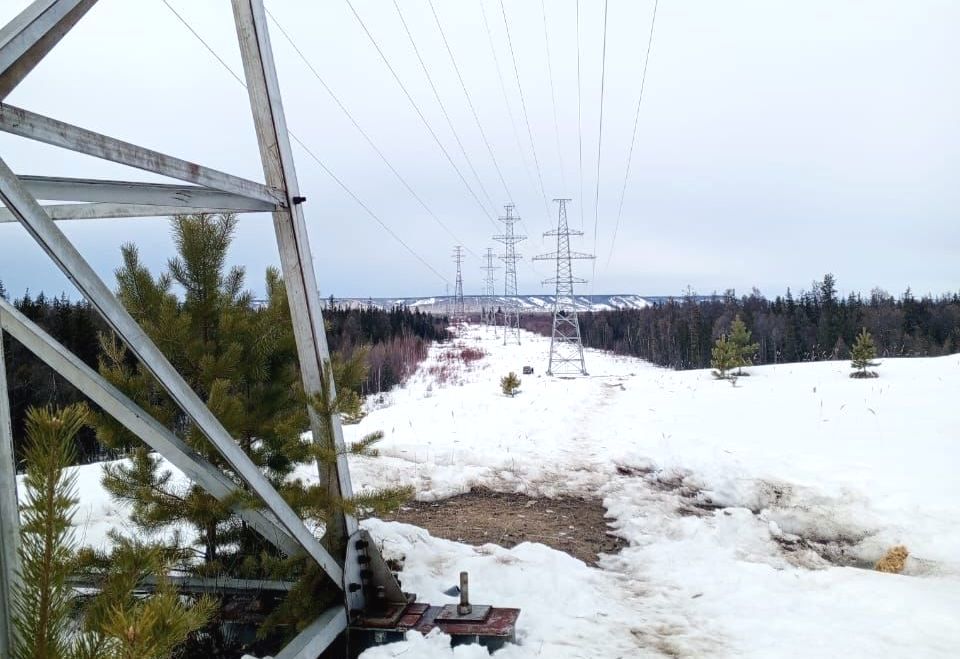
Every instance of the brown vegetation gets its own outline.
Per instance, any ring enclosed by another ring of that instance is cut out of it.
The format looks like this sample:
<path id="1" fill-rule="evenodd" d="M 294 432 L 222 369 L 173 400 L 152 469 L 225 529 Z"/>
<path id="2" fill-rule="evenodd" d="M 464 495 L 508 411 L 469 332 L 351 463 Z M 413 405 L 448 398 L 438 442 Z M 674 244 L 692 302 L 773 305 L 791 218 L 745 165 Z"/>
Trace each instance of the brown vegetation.
<path id="1" fill-rule="evenodd" d="M 902 572 L 909 554 L 908 549 L 903 545 L 898 545 L 889 549 L 883 558 L 881 558 L 875 565 L 876 571 L 898 574 Z"/>

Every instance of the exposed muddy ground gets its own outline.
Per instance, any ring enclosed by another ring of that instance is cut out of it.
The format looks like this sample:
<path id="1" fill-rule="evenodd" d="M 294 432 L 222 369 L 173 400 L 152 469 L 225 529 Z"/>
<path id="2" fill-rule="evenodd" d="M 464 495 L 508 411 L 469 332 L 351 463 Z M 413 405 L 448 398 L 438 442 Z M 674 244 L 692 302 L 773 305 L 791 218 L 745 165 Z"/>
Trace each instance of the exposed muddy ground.
<path id="1" fill-rule="evenodd" d="M 469 493 L 434 502 L 413 502 L 406 504 L 395 514 L 383 516 L 386 520 L 404 522 L 425 528 L 434 536 L 474 545 L 493 543 L 508 548 L 524 542 L 538 542 L 567 553 L 594 566 L 600 553 L 616 553 L 627 543 L 610 533 L 601 499 L 573 497 L 534 498 L 519 494 L 498 493 L 484 488 L 474 488 Z"/>

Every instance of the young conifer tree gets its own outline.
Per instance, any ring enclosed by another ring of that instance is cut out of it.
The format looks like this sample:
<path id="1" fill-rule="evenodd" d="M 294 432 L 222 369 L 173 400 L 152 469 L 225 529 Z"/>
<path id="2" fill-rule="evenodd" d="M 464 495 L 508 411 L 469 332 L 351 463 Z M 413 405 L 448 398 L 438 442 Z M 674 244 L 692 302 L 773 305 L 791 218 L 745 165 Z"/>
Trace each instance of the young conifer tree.
<path id="1" fill-rule="evenodd" d="M 379 510 L 391 508 L 409 496 L 408 489 L 386 490 L 356 497 L 348 501 L 331 501 L 324 488 L 290 477 L 298 466 L 319 460 L 326 466 L 336 459 L 328 413 L 340 414 L 343 419 L 360 418 L 363 402 L 356 393 L 364 376 L 364 350 L 355 350 L 350 359 L 334 359 L 325 372 L 332 373 L 338 386 L 336 400 L 307 400 L 301 385 L 290 313 L 283 282 L 275 268 L 266 273 L 266 302 L 255 309 L 251 294 L 244 290 L 244 269 L 227 267 L 227 254 L 237 221 L 233 215 L 191 215 L 174 217 L 173 225 L 177 256 L 169 261 L 167 271 L 155 278 L 140 261 L 135 246 L 123 246 L 123 266 L 117 271 L 118 293 L 122 302 L 248 455 L 300 515 L 323 523 L 331 513 L 360 508 Z M 133 505 L 132 521 L 147 532 L 187 523 L 197 530 L 205 561 L 196 569 L 203 574 L 229 574 L 245 578 L 295 576 L 301 566 L 280 561 L 276 550 L 229 511 L 229 504 L 241 502 L 247 496 L 240 481 L 213 447 L 140 364 L 135 364 L 113 337 L 104 336 L 100 369 L 106 378 L 238 483 L 237 501 L 220 502 L 198 486 L 176 481 L 160 459 L 110 418 L 97 417 L 98 438 L 110 447 L 132 449 L 131 460 L 105 467 L 104 484 L 113 496 Z M 328 436 L 313 444 L 300 436 L 308 429 L 307 402 L 318 411 Z M 345 450 L 369 456 L 381 435 L 370 435 Z M 174 283 L 183 289 L 182 301 L 175 295 Z"/>
<path id="2" fill-rule="evenodd" d="M 22 514 L 20 555 L 21 573 L 14 604 L 17 633 L 15 652 L 18 659 L 164 659 L 193 632 L 205 624 L 213 612 L 212 603 L 205 599 L 188 606 L 166 577 L 170 563 L 159 559 L 165 555 L 158 547 L 127 541 L 114 534 L 113 541 L 119 548 L 100 557 L 103 587 L 76 616 L 76 594 L 68 579 L 73 572 L 83 570 L 81 556 L 91 551 L 79 552 L 72 524 L 77 502 L 76 472 L 69 469 L 74 457 L 73 443 L 77 433 L 87 421 L 88 411 L 84 405 L 74 405 L 63 409 L 31 408 L 27 415 L 25 498 Z M 145 575 L 156 577 L 157 589 L 150 597 L 134 596 L 134 589 Z"/>
<path id="3" fill-rule="evenodd" d="M 42 659 L 48 657 L 71 657 L 73 647 L 65 632 L 69 627 L 74 591 L 67 581 L 72 568 L 76 541 L 72 522 L 77 499 L 76 474 L 65 469 L 72 461 L 71 440 L 85 423 L 86 409 L 78 405 L 57 411 L 49 408 L 28 410 L 26 422 L 26 472 L 24 480 L 25 502 L 22 506 L 20 548 L 20 578 L 14 606 L 17 635 L 16 654 L 18 659 Z"/>
<path id="4" fill-rule="evenodd" d="M 728 339 L 726 335 L 721 335 L 716 341 L 712 349 L 711 362 L 711 366 L 715 369 L 712 374 L 718 379 L 726 379 L 730 370 L 737 367 L 740 362 L 740 352 L 736 345 Z"/>
<path id="5" fill-rule="evenodd" d="M 731 325 L 728 341 L 733 345 L 736 357 L 737 376 L 743 375 L 742 370 L 743 366 L 751 365 L 754 356 L 759 348 L 759 344 L 752 341 L 752 335 L 751 331 L 747 329 L 746 325 L 738 313 Z"/>
<path id="6" fill-rule="evenodd" d="M 505 376 L 501 378 L 501 389 L 504 394 L 513 398 L 519 390 L 521 383 L 521 379 L 515 374 L 517 373 L 511 371 Z"/>
<path id="7" fill-rule="evenodd" d="M 878 365 L 873 360 L 876 356 L 876 349 L 871 334 L 863 327 L 857 337 L 851 352 L 852 359 L 851 366 L 855 371 L 851 373 L 851 377 L 858 378 L 870 378 L 877 377 L 877 372 L 867 370 Z"/>

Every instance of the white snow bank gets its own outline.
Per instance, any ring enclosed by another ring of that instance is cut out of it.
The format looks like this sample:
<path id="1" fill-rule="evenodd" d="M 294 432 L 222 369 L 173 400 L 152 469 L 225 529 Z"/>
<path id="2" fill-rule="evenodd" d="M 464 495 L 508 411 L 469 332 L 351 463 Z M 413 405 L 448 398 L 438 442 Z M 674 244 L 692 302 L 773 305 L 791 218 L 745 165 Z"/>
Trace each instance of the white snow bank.
<path id="1" fill-rule="evenodd" d="M 434 381 L 444 348 L 437 348 L 408 386 L 390 393 L 359 425 L 345 428 L 350 440 L 383 429 L 382 458 L 350 460 L 356 488 L 410 483 L 424 501 L 448 496 L 478 485 L 545 495 L 569 493 L 603 496 L 612 525 L 631 545 L 593 568 L 541 545 L 526 544 L 507 550 L 489 545 L 478 549 L 438 539 L 415 527 L 371 521 L 367 524 L 388 555 L 404 554 L 403 586 L 435 604 L 452 601 L 441 592 L 454 583 L 461 568 L 470 571 L 474 602 L 521 607 L 517 644 L 496 653 L 503 657 L 591 657 L 695 656 L 798 657 L 956 657 L 960 639 L 960 443 L 954 399 L 960 388 L 960 357 L 883 360 L 877 380 L 851 380 L 847 361 L 756 367 L 734 387 L 701 371 L 672 372 L 632 359 L 587 351 L 589 378 L 545 378 L 548 339 L 524 333 L 522 346 L 504 346 L 492 331 L 474 330 L 464 339 L 490 353 L 442 384 Z M 87 541 L 95 544 L 109 526 L 125 526 L 125 516 L 98 487 L 99 466 L 81 467 L 83 510 L 78 517 Z M 482 657 L 480 648 L 448 648 L 445 637 L 411 637 L 406 643 L 367 651 L 364 657 Z M 844 565 L 870 565 L 890 546 L 902 542 L 911 550 L 905 575 L 888 575 Z M 500 395 L 499 377 L 531 364 L 537 373 L 522 377 L 521 393 L 513 399 Z"/>

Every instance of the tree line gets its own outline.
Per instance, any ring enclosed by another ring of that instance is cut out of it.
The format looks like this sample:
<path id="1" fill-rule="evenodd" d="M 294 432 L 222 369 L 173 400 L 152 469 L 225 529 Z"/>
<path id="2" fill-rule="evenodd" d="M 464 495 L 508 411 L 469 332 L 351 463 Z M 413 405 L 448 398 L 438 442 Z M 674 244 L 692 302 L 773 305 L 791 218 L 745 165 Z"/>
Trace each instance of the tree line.
<path id="1" fill-rule="evenodd" d="M 625 309 L 579 313 L 583 345 L 642 358 L 659 365 L 677 369 L 710 368 L 712 348 L 716 340 L 729 331 L 738 314 L 750 329 L 757 348 L 752 363 L 765 364 L 851 358 L 850 348 L 863 327 L 872 335 L 878 357 L 939 356 L 960 351 L 960 293 L 916 297 L 909 288 L 898 297 L 876 288 L 866 298 L 857 292 L 840 298 L 834 276 L 829 274 L 795 297 L 790 290 L 770 300 L 755 289 L 748 295 L 738 297 L 733 290 L 704 300 L 689 291 L 682 297 L 659 302 L 643 309 Z M 550 315 L 524 315 L 523 322 L 527 329 L 549 335 L 551 326 Z"/>
<path id="2" fill-rule="evenodd" d="M 448 339 L 445 318 L 402 307 L 386 310 L 372 306 L 360 308 L 327 307 L 324 312 L 331 353 L 348 357 L 362 354 L 366 369 L 354 386 L 356 393 L 363 396 L 387 391 L 405 381 L 425 358 L 431 343 Z M 23 441 L 27 410 L 31 407 L 47 406 L 64 407 L 86 400 L 83 395 L 8 335 L 4 334 L 4 350 L 17 462 L 23 457 Z M 13 306 L 96 370 L 106 357 L 100 337 L 108 329 L 96 311 L 85 301 L 71 301 L 64 295 L 50 298 L 42 292 L 34 296 L 28 292 L 12 301 Z M 74 452 L 78 464 L 117 457 L 121 454 L 108 448 L 97 441 L 92 429 L 85 427 L 76 434 Z M 267 315 L 265 305 L 246 299 L 244 312 L 252 317 Z M 0 281 L 0 297 L 9 298 Z"/>

